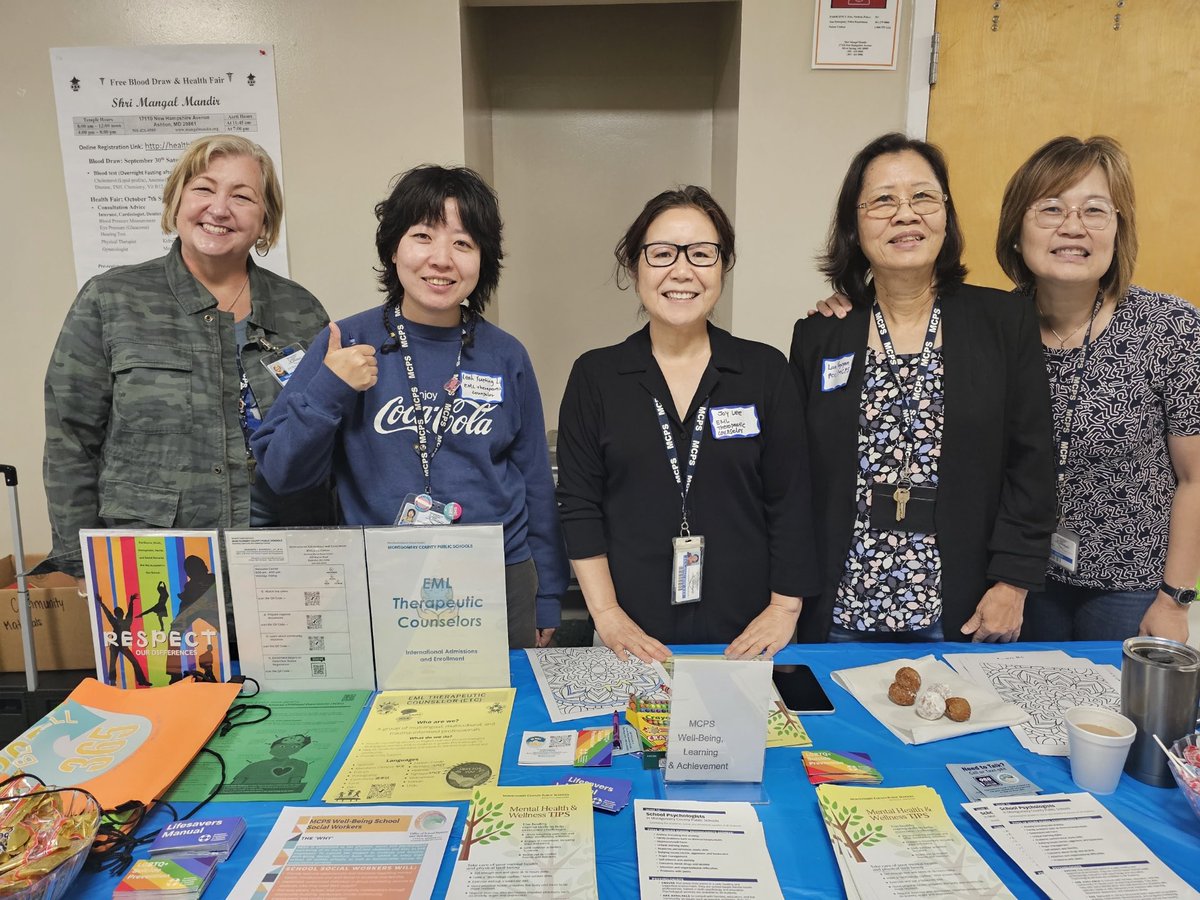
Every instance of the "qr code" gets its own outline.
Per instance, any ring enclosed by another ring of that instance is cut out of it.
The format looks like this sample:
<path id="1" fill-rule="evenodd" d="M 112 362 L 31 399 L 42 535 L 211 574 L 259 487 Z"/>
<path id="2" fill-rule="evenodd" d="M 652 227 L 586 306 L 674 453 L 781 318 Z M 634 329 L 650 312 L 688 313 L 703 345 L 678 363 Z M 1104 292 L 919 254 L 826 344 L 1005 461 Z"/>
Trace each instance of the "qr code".
<path id="1" fill-rule="evenodd" d="M 367 799 L 390 798 L 394 791 L 395 783 L 388 783 L 386 784 L 374 784 L 370 786 Z"/>
<path id="2" fill-rule="evenodd" d="M 320 614 L 315 614 L 311 615 L 306 615 L 306 627 L 310 630 L 320 630 L 323 626 L 323 616 Z"/>
<path id="3" fill-rule="evenodd" d="M 325 649 L 325 640 L 323 635 L 308 636 L 309 651 L 319 651 Z"/>
<path id="4" fill-rule="evenodd" d="M 321 596 L 320 591 L 304 591 L 304 605 L 307 607 L 316 607 L 320 606 Z"/>
<path id="5" fill-rule="evenodd" d="M 327 672 L 325 659 L 321 658 L 310 659 L 311 667 L 311 672 L 313 677 L 325 677 Z"/>

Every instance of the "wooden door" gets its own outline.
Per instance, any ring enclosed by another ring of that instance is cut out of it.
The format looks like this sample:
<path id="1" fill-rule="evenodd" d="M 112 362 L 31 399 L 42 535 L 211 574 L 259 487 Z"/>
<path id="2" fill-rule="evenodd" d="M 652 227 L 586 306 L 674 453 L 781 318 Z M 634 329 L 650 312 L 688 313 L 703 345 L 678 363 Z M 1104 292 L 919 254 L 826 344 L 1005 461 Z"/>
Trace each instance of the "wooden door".
<path id="1" fill-rule="evenodd" d="M 1140 251 L 1134 281 L 1146 287 L 1182 296 L 1200 305 L 1200 3 L 1195 0 L 939 0 L 935 25 L 940 37 L 939 81 L 931 88 L 928 136 L 945 150 L 950 164 L 954 197 L 967 237 L 966 261 L 972 282 L 1006 288 L 1011 286 L 993 258 L 1000 201 L 1008 178 L 1033 151 L 1054 136 L 1107 134 L 1119 140 L 1130 155 L 1134 171 Z"/>

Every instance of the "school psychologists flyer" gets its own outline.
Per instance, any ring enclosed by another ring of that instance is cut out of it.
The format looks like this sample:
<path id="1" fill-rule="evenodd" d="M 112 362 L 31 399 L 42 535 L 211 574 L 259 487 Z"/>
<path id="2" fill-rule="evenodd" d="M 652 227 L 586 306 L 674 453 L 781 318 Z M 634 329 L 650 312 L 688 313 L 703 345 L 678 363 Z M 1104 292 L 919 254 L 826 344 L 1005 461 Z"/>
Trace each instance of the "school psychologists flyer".
<path id="1" fill-rule="evenodd" d="M 340 803 L 461 801 L 471 799 L 476 788 L 496 785 L 515 692 L 512 688 L 471 691 L 383 692 L 378 695 L 348 758 L 323 798 L 327 802 Z"/>
<path id="2" fill-rule="evenodd" d="M 422 900 L 430 899 L 457 811 L 454 807 L 390 807 L 354 808 L 284 807 L 272 830 L 229 896 L 241 900 L 306 900 L 333 897 L 354 897 L 358 900 Z"/>
<path id="3" fill-rule="evenodd" d="M 366 550 L 377 683 L 380 690 L 506 687 L 510 685 L 503 532 L 500 525 L 413 526 L 365 529 Z"/>

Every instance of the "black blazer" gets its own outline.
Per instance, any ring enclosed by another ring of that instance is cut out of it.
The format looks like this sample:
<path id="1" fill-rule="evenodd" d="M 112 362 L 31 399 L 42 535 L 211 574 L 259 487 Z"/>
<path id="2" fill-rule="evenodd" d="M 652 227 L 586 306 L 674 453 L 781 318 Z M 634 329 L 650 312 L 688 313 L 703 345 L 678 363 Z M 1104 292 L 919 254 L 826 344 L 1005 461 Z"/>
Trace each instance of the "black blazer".
<path id="1" fill-rule="evenodd" d="M 943 624 L 946 640 L 967 639 L 960 631 L 991 584 L 1000 581 L 1031 590 L 1042 588 L 1056 512 L 1051 406 L 1035 310 L 1029 299 L 993 289 L 965 285 L 941 295 L 944 384 L 944 423 L 935 518 L 942 568 Z M 857 434 L 870 316 L 869 308 L 856 305 L 844 320 L 816 316 L 796 322 L 790 357 L 805 408 L 823 587 L 819 598 L 805 602 L 800 621 L 800 641 L 825 641 L 831 624 L 833 604 L 851 542 L 856 509 Z M 822 360 L 854 354 L 849 383 L 838 389 L 822 392 Z"/>

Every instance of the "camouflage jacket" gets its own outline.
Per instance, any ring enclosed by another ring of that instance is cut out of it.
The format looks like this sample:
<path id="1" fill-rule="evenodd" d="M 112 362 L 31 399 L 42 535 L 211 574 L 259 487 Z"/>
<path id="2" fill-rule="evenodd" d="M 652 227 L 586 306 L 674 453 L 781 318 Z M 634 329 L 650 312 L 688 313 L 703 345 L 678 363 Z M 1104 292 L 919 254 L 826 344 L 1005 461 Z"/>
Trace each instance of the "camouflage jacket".
<path id="1" fill-rule="evenodd" d="M 46 433 L 44 479 L 53 531 L 53 549 L 41 568 L 82 576 L 78 531 L 83 528 L 113 527 L 188 528 L 248 527 L 250 515 L 250 486 L 253 476 L 239 415 L 240 387 L 233 316 L 217 313 L 215 298 L 187 271 L 177 240 L 167 256 L 107 272 L 85 283 L 68 313 L 51 358 L 45 380 Z M 307 342 L 328 323 L 328 315 L 313 295 L 300 286 L 249 262 L 252 303 L 242 364 L 264 417 L 281 388 L 260 361 L 276 348 Z"/>

